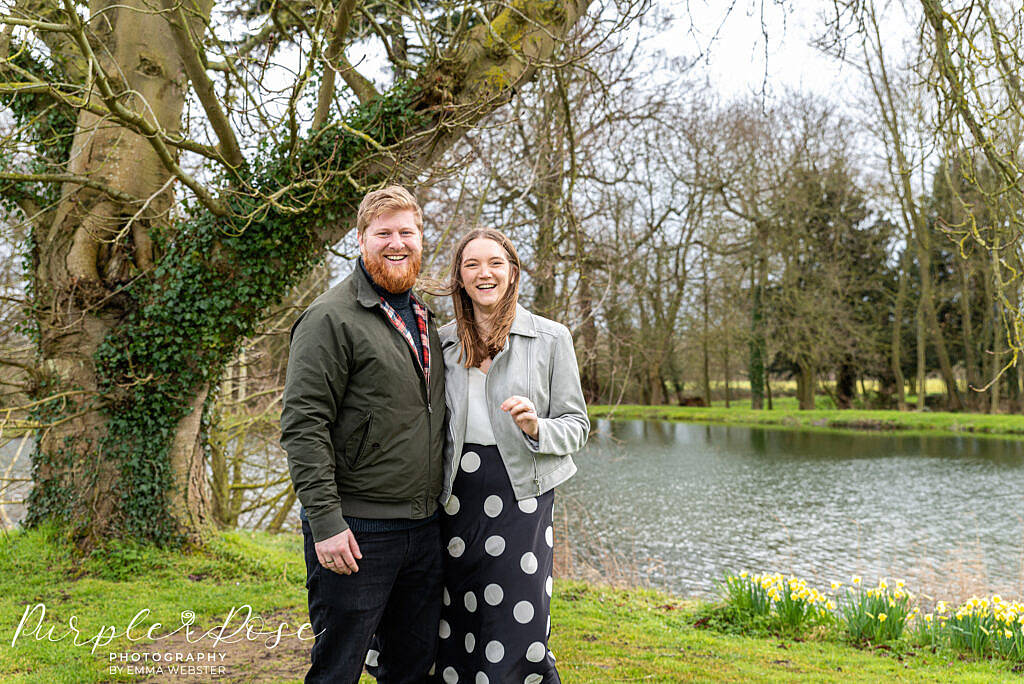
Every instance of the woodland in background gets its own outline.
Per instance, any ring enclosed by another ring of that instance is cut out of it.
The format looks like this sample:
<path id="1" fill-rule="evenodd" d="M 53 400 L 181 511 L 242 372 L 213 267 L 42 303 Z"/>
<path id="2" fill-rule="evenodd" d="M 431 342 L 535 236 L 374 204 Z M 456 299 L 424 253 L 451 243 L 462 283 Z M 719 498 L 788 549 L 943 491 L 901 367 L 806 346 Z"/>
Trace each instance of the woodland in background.
<path id="1" fill-rule="evenodd" d="M 895 58 L 879 27 L 886 20 L 872 2 L 836 1 L 823 16 L 820 48 L 849 64 L 864 86 L 862 99 L 838 105 L 806 93 L 725 99 L 701 75 L 700 62 L 668 61 L 644 41 L 668 24 L 656 6 L 621 8 L 610 29 L 569 31 L 530 81 L 520 81 L 509 104 L 463 100 L 473 111 L 442 144 L 428 145 L 434 123 L 415 122 L 384 147 L 408 166 L 402 174 L 381 173 L 382 160 L 348 166 L 351 195 L 392 177 L 414 185 L 425 214 L 425 273 L 444 277 L 453 241 L 470 225 L 496 226 L 512 236 L 526 268 L 522 303 L 569 326 L 573 332 L 588 403 L 696 404 L 738 400 L 766 410 L 784 392 L 809 409 L 825 395 L 837 407 L 1023 412 L 1020 327 L 1022 91 L 1024 11 L 985 1 L 944 5 L 932 0 L 885 7 L 918 25 L 914 50 Z M 72 180 L 53 145 L 71 142 L 53 133 L 52 117 L 65 111 L 44 101 L 26 116 L 8 73 L 0 129 L 8 154 L 0 181 L 11 200 L 14 185 L 77 183 L 117 206 L 103 208 L 97 252 L 103 289 L 62 298 L 38 289 L 39 247 L 25 201 L 2 204 L 3 297 L 0 301 L 6 440 L 25 428 L 82 430 L 80 412 L 99 411 L 92 402 L 74 404 L 82 383 L 46 374 L 61 365 L 40 352 L 38 322 L 68 300 L 86 312 L 99 305 L 96 333 L 150 301 L 120 292 L 154 265 L 137 259 L 148 226 L 171 214 L 188 223 L 196 206 L 214 214 L 225 198 L 206 188 L 222 184 L 213 168 L 235 152 L 255 162 L 268 143 L 232 133 L 226 122 L 245 121 L 249 134 L 270 133 L 279 121 L 287 159 L 318 140 L 311 132 L 343 113 L 371 105 L 380 95 L 345 59 L 342 42 L 324 41 L 324 57 L 344 82 L 337 95 L 311 59 L 300 85 L 272 88 L 265 68 L 260 93 L 245 93 L 253 74 L 234 80 L 236 97 L 218 114 L 216 88 L 232 86 L 231 61 L 184 64 L 196 93 L 183 101 L 185 123 L 213 140 L 179 147 L 182 165 L 151 178 L 150 200 L 140 207 L 131 190 L 89 186 L 87 172 Z M 347 273 L 358 253 L 349 226 L 351 208 L 316 217 L 318 197 L 282 203 L 271 187 L 257 189 L 266 210 L 338 225 L 319 233 L 326 258 L 278 282 L 290 285 L 282 303 L 265 297 L 232 332 L 243 339 L 182 339 L 181 346 L 211 344 L 217 351 L 204 359 L 211 372 L 179 398 L 197 409 L 183 446 L 207 498 L 192 514 L 217 523 L 282 529 L 296 508 L 276 432 L 290 323 L 311 299 Z M 352 11 L 351 43 L 382 38 L 394 87 L 433 74 L 438 53 L 415 41 L 393 6 L 343 2 L 335 12 L 263 13 L 265 27 L 234 49 L 276 54 L 270 37 L 293 25 L 313 34 Z M 448 41 L 460 39 L 459 13 L 442 14 L 455 23 L 435 30 Z M 95 448 L 89 436 L 66 464 L 68 473 Z M 147 386 L 155 377 L 136 370 L 114 384 Z M 91 400 L 109 401 L 110 385 L 95 381 Z M 23 22 L 3 28 L 0 57 L 7 47 Z M 930 396 L 924 389 L 928 378 L 941 378 L 945 392 Z M 52 408 L 64 393 L 54 415 L 21 410 L 34 403 Z M 443 319 L 450 314 L 447 301 L 430 300 Z M 233 102 L 265 98 L 249 111 Z M 611 6 L 590 10 L 603 18 L 616 13 Z"/>

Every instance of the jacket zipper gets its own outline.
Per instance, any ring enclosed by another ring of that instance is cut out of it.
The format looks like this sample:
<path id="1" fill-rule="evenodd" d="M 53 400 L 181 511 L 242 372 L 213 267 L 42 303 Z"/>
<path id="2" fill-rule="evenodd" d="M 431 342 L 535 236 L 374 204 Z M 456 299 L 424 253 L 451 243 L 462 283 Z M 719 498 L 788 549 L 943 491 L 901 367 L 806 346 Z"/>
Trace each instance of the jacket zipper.
<path id="1" fill-rule="evenodd" d="M 423 365 L 422 360 L 414 345 L 411 348 L 412 354 L 416 362 L 416 368 L 420 371 L 421 383 L 425 391 L 425 401 L 428 413 L 427 419 L 428 421 L 428 441 L 427 476 L 426 480 L 428 484 L 430 480 L 430 470 L 429 443 L 432 432 L 432 408 L 430 394 L 430 388 L 426 371 Z M 430 321 L 433 316 L 429 309 L 426 309 L 427 327 L 427 337 L 428 353 L 434 354 L 429 350 L 430 338 Z M 425 493 L 424 506 L 424 512 L 429 508 L 429 486 Z M 408 343 L 408 340 L 397 329 L 404 342 Z M 390 326 L 394 329 L 394 324 Z M 381 307 L 383 314 L 383 307 Z"/>

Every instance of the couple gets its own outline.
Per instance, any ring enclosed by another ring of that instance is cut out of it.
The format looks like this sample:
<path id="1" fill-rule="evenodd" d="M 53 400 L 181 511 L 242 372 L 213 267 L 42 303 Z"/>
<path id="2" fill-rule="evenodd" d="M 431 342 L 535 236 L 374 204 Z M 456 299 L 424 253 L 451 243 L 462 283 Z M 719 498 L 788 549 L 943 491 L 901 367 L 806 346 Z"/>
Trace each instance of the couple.
<path id="1" fill-rule="evenodd" d="M 317 298 L 293 325 L 282 415 L 282 441 L 302 513 L 310 620 L 316 637 L 305 682 L 358 682 L 364 661 L 380 682 L 552 683 L 560 681 L 547 641 L 550 630 L 553 489 L 576 471 L 571 455 L 583 446 L 590 430 L 571 335 L 564 326 L 534 315 L 517 304 L 521 267 L 515 248 L 500 231 L 485 229 L 471 230 L 456 246 L 447 291 L 453 298 L 455 320 L 437 331 L 432 314 L 411 292 L 419 274 L 422 249 L 422 213 L 413 196 L 399 186 L 368 192 L 357 211 L 357 234 L 361 258 L 352 275 Z"/>

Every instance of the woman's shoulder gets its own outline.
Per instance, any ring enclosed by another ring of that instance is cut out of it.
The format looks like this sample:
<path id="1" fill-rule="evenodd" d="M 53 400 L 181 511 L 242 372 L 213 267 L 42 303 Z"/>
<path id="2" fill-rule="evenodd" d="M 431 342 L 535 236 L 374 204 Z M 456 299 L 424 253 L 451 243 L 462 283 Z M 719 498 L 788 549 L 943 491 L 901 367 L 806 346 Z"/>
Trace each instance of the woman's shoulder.
<path id="1" fill-rule="evenodd" d="M 438 328 L 438 334 L 443 347 L 444 346 L 458 342 L 456 323 L 454 320 L 443 325 Z"/>
<path id="2" fill-rule="evenodd" d="M 520 314 L 528 318 L 534 331 L 539 334 L 554 337 L 566 336 L 571 334 L 567 326 L 554 320 L 539 315 L 528 310 L 520 305 Z"/>

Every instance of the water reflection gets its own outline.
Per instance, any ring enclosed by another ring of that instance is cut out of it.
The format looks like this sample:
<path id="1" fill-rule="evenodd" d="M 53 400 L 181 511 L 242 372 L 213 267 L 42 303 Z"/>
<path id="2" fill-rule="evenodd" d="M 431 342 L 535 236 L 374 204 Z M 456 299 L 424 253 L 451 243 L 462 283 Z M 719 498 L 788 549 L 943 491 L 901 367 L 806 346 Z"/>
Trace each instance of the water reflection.
<path id="1" fill-rule="evenodd" d="M 903 576 L 923 586 L 940 587 L 958 573 L 957 579 L 1019 594 L 1024 523 L 1019 513 L 1024 481 L 1024 443 L 1004 440 L 864 434 L 854 435 L 676 423 L 597 421 L 594 437 L 579 459 L 580 473 L 562 489 L 566 508 L 585 510 L 586 516 L 568 515 L 570 539 L 586 539 L 582 553 L 601 553 L 600 549 L 626 549 L 638 572 L 653 585 L 687 594 L 705 594 L 713 590 L 713 581 L 728 569 L 774 570 L 822 579 L 847 579 L 850 574 Z"/>

